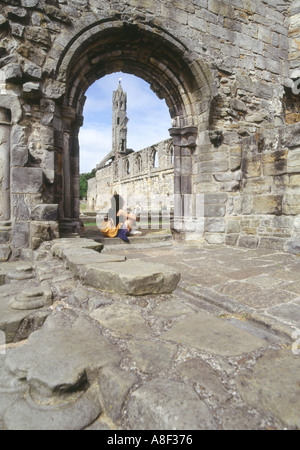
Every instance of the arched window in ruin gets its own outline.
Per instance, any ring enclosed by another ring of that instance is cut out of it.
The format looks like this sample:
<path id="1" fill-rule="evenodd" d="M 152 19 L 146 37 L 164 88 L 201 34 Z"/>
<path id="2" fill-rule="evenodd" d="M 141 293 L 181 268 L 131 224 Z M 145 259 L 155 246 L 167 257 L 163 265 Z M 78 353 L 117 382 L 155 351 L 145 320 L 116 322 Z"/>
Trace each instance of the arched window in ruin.
<path id="1" fill-rule="evenodd" d="M 142 160 L 141 155 L 137 155 L 136 160 L 136 168 L 137 172 L 141 172 L 142 170 Z"/>
<path id="2" fill-rule="evenodd" d="M 126 175 L 130 175 L 130 163 L 128 159 L 125 161 L 125 173 Z"/>
<path id="3" fill-rule="evenodd" d="M 159 164 L 158 155 L 158 153 L 156 149 L 155 148 L 152 152 L 151 157 L 152 167 L 154 168 L 158 168 Z"/>

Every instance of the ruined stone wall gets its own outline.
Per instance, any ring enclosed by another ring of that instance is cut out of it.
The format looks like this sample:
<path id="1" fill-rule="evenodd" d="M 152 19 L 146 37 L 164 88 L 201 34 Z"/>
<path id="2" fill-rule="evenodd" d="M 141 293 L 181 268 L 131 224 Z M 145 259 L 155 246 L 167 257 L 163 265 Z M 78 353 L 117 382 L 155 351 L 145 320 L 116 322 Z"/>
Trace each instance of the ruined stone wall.
<path id="1" fill-rule="evenodd" d="M 150 211 L 158 208 L 160 204 L 170 212 L 174 205 L 174 177 L 173 148 L 171 138 L 124 157 L 119 158 L 109 165 L 98 170 L 95 178 L 88 180 L 87 206 L 88 210 L 105 211 L 110 207 L 110 201 L 113 195 L 117 193 L 122 197 L 128 207 L 134 207 L 138 204 L 146 210 Z"/>
<path id="2" fill-rule="evenodd" d="M 189 229 L 183 227 L 183 233 L 198 227 L 194 201 L 197 196 L 203 196 L 205 225 L 204 238 L 208 241 L 244 246 L 275 245 L 281 248 L 296 247 L 299 236 L 299 98 L 292 75 L 298 64 L 299 2 L 278 0 L 189 0 L 182 2 L 175 0 L 125 0 L 121 2 L 112 0 L 0 0 L 0 117 L 1 155 L 5 154 L 6 167 L 1 187 L 0 259 L 22 256 L 27 250 L 37 247 L 42 240 L 50 239 L 60 231 L 77 231 L 79 227 L 79 157 L 78 134 L 81 125 L 86 90 L 96 80 L 107 74 L 122 70 L 144 78 L 159 97 L 166 100 L 172 121 L 171 134 L 174 146 L 174 193 L 179 196 L 191 195 L 194 199 L 188 216 Z"/>

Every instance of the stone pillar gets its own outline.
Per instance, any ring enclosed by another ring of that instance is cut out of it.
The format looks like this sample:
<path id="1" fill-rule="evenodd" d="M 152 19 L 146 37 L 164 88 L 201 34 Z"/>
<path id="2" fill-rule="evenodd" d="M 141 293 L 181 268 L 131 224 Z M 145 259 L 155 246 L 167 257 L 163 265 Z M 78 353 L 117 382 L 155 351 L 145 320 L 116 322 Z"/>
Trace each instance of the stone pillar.
<path id="1" fill-rule="evenodd" d="M 11 116 L 10 110 L 4 108 L 0 108 L 0 222 L 5 222 L 10 220 L 10 146 Z"/>
<path id="2" fill-rule="evenodd" d="M 73 206 L 73 218 L 78 219 L 79 221 L 80 211 L 80 168 L 79 145 L 79 140 L 78 136 L 79 134 L 80 128 L 83 124 L 83 117 L 77 115 L 75 121 L 73 125 L 74 126 L 73 130 L 71 154 L 71 172 L 73 181 L 72 184 Z"/>
<path id="3" fill-rule="evenodd" d="M 174 236 L 178 233 L 183 235 L 189 232 L 195 232 L 195 203 L 192 190 L 192 181 L 193 153 L 196 146 L 197 128 L 189 125 L 188 127 L 172 128 L 169 131 L 173 141 L 174 151 L 174 218 L 172 226 Z"/>
<path id="4" fill-rule="evenodd" d="M 64 206 L 64 219 L 72 219 L 72 207 L 71 184 L 71 159 L 72 137 L 72 124 L 75 119 L 76 115 L 75 109 L 68 108 L 64 108 L 63 113 L 63 184 Z"/>
<path id="5" fill-rule="evenodd" d="M 64 108 L 63 111 L 63 203 L 64 205 L 63 210 L 64 216 L 60 221 L 60 232 L 64 234 L 76 233 L 80 233 L 79 206 L 79 152 L 78 137 L 79 129 L 82 124 L 82 119 L 79 120 L 75 110 L 71 108 Z"/>

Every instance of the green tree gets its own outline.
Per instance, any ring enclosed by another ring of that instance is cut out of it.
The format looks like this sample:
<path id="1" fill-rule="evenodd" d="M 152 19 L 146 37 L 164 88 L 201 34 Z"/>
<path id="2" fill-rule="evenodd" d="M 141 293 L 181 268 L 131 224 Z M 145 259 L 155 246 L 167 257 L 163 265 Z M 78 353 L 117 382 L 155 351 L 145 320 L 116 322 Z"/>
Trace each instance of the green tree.
<path id="1" fill-rule="evenodd" d="M 91 172 L 80 174 L 80 198 L 81 200 L 87 197 L 88 184 L 88 180 L 96 176 L 96 171 L 94 168 Z"/>

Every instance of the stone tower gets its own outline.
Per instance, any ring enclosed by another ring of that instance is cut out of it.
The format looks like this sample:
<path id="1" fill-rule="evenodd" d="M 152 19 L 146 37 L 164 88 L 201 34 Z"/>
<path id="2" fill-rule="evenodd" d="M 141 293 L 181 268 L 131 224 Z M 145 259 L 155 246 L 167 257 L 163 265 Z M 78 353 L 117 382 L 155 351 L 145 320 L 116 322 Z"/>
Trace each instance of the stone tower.
<path id="1" fill-rule="evenodd" d="M 127 143 L 127 124 L 129 119 L 127 117 L 127 94 L 123 90 L 121 84 L 121 80 L 119 80 L 119 84 L 117 90 L 113 92 L 113 105 L 112 128 L 112 149 L 114 153 L 115 157 L 126 155 Z"/>

